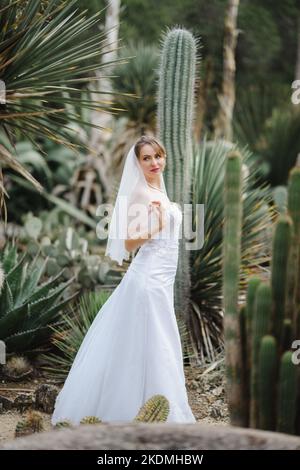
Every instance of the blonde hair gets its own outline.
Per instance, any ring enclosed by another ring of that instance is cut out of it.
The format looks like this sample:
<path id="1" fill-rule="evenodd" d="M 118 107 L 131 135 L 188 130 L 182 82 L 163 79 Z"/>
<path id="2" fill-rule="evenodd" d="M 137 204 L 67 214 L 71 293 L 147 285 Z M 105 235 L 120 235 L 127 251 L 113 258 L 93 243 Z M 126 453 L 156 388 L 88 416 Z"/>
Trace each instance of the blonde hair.
<path id="1" fill-rule="evenodd" d="M 164 145 L 157 139 L 153 137 L 149 137 L 144 135 L 137 140 L 134 149 L 136 155 L 138 159 L 139 158 L 142 147 L 146 144 L 151 145 L 156 152 L 162 157 L 166 157 L 166 151 Z"/>

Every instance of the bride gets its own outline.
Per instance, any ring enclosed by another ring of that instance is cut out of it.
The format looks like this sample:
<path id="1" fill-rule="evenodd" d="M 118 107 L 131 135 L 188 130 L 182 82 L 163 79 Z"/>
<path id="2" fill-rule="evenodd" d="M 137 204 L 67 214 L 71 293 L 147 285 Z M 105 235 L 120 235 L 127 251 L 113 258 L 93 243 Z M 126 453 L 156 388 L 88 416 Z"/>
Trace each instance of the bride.
<path id="1" fill-rule="evenodd" d="M 129 259 L 130 253 L 135 254 L 124 277 L 104 304 L 93 321 L 78 351 L 63 387 L 57 397 L 51 421 L 53 425 L 60 421 L 68 420 L 77 425 L 84 416 L 95 416 L 106 422 L 131 422 L 143 404 L 155 394 L 165 395 L 171 408 L 166 422 L 191 423 L 197 422 L 189 405 L 186 389 L 180 338 L 174 310 L 174 283 L 178 260 L 179 235 L 183 217 L 180 207 L 168 198 L 162 174 L 166 164 L 166 154 L 164 146 L 156 139 L 143 136 L 131 147 L 127 155 L 117 197 L 109 227 L 109 235 L 105 254 L 122 265 L 123 259 Z"/>

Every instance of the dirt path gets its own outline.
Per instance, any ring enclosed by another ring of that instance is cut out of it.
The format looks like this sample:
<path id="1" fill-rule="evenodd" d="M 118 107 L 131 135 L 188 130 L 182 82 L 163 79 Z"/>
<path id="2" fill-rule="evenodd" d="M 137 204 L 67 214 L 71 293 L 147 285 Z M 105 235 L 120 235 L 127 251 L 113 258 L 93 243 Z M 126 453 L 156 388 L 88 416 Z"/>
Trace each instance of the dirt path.
<path id="1" fill-rule="evenodd" d="M 186 384 L 190 406 L 198 422 L 214 424 L 229 424 L 228 413 L 225 398 L 225 382 L 223 370 L 215 370 L 203 375 L 203 369 L 196 367 L 185 367 Z M 15 429 L 18 422 L 26 417 L 26 412 L 22 413 L 12 410 L 0 413 L 0 443 L 10 440 L 15 438 Z M 15 398 L 17 392 L 24 390 L 30 390 L 34 391 L 39 383 L 47 383 L 48 381 L 44 379 L 29 381 L 18 383 L 0 383 L 0 394 L 12 399 Z M 44 431 L 51 430 L 52 426 L 50 421 L 51 415 L 42 412 Z"/>

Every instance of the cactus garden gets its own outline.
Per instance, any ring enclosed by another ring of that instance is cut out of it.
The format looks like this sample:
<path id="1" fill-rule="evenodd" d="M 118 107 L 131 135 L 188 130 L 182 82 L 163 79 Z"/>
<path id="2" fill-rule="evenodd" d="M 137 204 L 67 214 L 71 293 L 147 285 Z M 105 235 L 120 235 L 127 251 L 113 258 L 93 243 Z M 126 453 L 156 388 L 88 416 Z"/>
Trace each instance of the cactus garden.
<path id="1" fill-rule="evenodd" d="M 129 271 L 134 272 L 141 245 L 121 264 L 106 254 L 109 221 L 130 147 L 143 139 L 157 139 L 165 153 L 164 183 L 168 199 L 180 207 L 182 219 L 176 275 L 172 286 L 173 342 L 164 330 L 156 346 L 170 362 L 160 380 L 176 380 L 172 369 L 181 347 L 177 380 L 184 391 L 195 420 L 190 432 L 208 424 L 214 432 L 248 433 L 259 449 L 265 439 L 291 439 L 291 448 L 300 448 L 300 9 L 298 1 L 280 2 L 233 0 L 181 0 L 160 2 L 125 0 L 2 0 L 0 10 L 0 449 L 33 438 L 109 429 L 110 424 L 100 412 L 86 412 L 76 421 L 62 415 L 56 424 L 50 424 L 55 405 L 76 359 L 84 360 L 81 348 L 86 338 L 93 340 L 92 324 L 108 329 L 107 306 L 111 305 Z M 143 362 L 143 387 L 136 387 L 139 399 L 128 425 L 134 429 L 150 424 L 145 435 L 162 426 L 173 426 L 174 401 L 155 380 L 151 394 L 146 392 L 147 378 L 151 377 L 151 357 Z M 148 344 L 151 323 L 141 330 L 144 309 L 151 300 L 145 295 L 139 298 L 139 311 L 127 344 L 120 334 L 123 326 L 115 322 L 116 336 L 103 338 L 94 365 L 102 359 L 104 343 L 110 344 L 112 354 L 121 337 L 124 359 L 132 344 Z M 116 363 L 106 354 L 102 388 L 98 391 L 100 403 Z M 76 401 L 87 404 L 99 373 L 95 373 L 95 382 L 83 384 L 87 394 Z M 115 404 L 125 411 L 131 399 L 125 392 Z M 212 438 L 207 447 L 224 446 L 225 441 Z M 132 361 L 127 380 L 134 382 L 136 371 Z M 180 446 L 175 429 L 171 428 L 175 439 L 167 446 Z M 124 315 L 130 325 L 130 301 Z M 143 286 L 143 277 L 139 277 L 135 290 Z M 137 362 L 140 351 L 131 352 Z M 153 372 L 162 364 L 153 362 Z"/>

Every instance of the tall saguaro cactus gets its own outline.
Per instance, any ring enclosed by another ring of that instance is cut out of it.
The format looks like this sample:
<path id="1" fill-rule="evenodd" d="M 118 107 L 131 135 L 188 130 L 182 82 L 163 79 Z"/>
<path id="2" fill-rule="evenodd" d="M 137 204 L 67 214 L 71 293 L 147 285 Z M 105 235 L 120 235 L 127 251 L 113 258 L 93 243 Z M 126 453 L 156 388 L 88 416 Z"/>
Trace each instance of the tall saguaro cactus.
<path id="1" fill-rule="evenodd" d="M 179 28 L 175 28 L 168 31 L 163 38 L 162 45 L 157 98 L 157 134 L 166 147 L 167 157 L 166 175 L 165 180 L 170 200 L 180 203 L 184 209 L 183 203 L 190 204 L 191 180 L 192 136 L 192 126 L 194 115 L 194 96 L 195 76 L 197 60 L 197 41 L 189 31 Z M 185 246 L 184 233 L 182 233 L 175 289 L 175 309 L 177 314 L 186 321 L 188 317 L 188 309 L 190 293 L 190 261 L 189 252 Z M 184 228 L 184 218 L 182 226 Z"/>
<path id="2" fill-rule="evenodd" d="M 234 424 L 243 426 L 246 423 L 243 414 L 244 407 L 242 402 L 243 398 L 242 381 L 242 356 L 238 299 L 239 273 L 240 269 L 241 247 L 242 207 L 242 180 L 241 165 L 242 167 L 241 155 L 236 150 L 228 154 L 225 173 L 224 208 L 225 208 L 224 217 L 223 260 L 223 274 L 224 278 L 223 289 L 223 297 L 225 316 L 226 365 L 227 379 L 227 393 L 229 410 L 232 422 Z"/>

